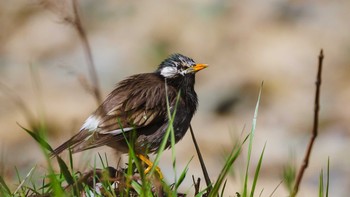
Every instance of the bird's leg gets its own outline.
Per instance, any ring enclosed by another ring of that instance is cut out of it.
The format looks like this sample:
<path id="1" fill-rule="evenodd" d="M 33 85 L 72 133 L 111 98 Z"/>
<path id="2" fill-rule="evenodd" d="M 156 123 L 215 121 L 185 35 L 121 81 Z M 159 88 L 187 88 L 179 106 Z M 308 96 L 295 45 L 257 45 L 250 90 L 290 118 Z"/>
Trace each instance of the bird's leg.
<path id="1" fill-rule="evenodd" d="M 146 174 L 152 169 L 153 165 L 154 165 L 152 161 L 150 161 L 148 157 L 140 154 L 139 154 L 136 156 L 148 166 L 145 170 L 144 173 Z M 158 166 L 154 169 L 156 170 L 158 174 L 160 179 L 162 180 L 163 179 L 163 175 L 159 167 Z"/>

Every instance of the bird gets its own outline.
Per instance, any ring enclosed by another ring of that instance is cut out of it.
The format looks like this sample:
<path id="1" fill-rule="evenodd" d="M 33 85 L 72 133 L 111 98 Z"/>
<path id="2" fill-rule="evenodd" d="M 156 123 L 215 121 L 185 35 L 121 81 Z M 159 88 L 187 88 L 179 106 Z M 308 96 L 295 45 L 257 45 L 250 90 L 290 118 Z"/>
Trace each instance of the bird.
<path id="1" fill-rule="evenodd" d="M 186 133 L 190 125 L 191 120 L 197 109 L 198 103 L 197 95 L 194 89 L 196 73 L 202 69 L 207 68 L 208 64 L 197 64 L 192 58 L 176 53 L 171 55 L 161 62 L 154 72 L 137 74 L 131 76 L 117 83 L 116 87 L 107 97 L 97 109 L 86 119 L 79 131 L 68 140 L 52 151 L 51 156 L 56 156 L 60 154 L 65 150 L 69 149 L 74 153 L 106 145 L 122 153 L 128 153 L 129 149 L 127 136 L 133 135 L 132 145 L 137 156 L 148 165 L 152 167 L 152 162 L 148 160 L 148 154 L 157 152 L 167 130 L 171 123 L 172 125 L 176 143 L 182 139 Z M 169 148 L 172 145 L 169 137 L 165 148 Z M 168 114 L 175 114 L 173 121 Z"/>

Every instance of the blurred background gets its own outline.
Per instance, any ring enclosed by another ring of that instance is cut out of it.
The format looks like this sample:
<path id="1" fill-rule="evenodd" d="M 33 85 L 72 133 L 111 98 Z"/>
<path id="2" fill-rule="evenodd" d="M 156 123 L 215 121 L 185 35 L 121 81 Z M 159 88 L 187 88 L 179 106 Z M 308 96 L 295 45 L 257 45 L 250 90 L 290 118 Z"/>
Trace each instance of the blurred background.
<path id="1" fill-rule="evenodd" d="M 268 196 L 281 181 L 283 169 L 287 163 L 294 162 L 299 169 L 312 130 L 313 112 L 317 59 L 320 49 L 324 49 L 325 58 L 321 91 L 321 105 L 319 134 L 312 152 L 311 159 L 300 188 L 299 196 L 318 196 L 318 185 L 320 169 L 326 169 L 328 156 L 330 159 L 330 195 L 335 196 L 346 196 L 350 191 L 350 161 L 349 157 L 350 143 L 350 111 L 348 105 L 350 98 L 350 1 L 318 1 L 278 0 L 260 1 L 200 0 L 154 1 L 150 2 L 138 1 L 85 0 L 79 2 L 80 15 L 90 43 L 102 92 L 104 97 L 112 90 L 117 82 L 132 74 L 154 71 L 158 64 L 171 53 L 182 53 L 201 63 L 207 63 L 210 67 L 197 74 L 196 90 L 200 100 L 198 112 L 193 119 L 192 124 L 212 179 L 216 179 L 223 165 L 227 153 L 231 150 L 235 141 L 243 138 L 249 132 L 261 82 L 264 81 L 264 85 L 253 147 L 252 176 L 265 142 L 266 148 L 257 189 L 258 193 L 263 189 L 263 196 Z M 15 165 L 23 176 L 36 164 L 45 171 L 45 160 L 37 144 L 17 123 L 29 128 L 44 121 L 48 129 L 48 140 L 54 148 L 74 134 L 97 105 L 92 94 L 84 88 L 91 80 L 88 74 L 86 56 L 76 30 L 64 20 L 72 17 L 71 1 L 0 0 L 0 165 L 0 172 L 8 180 L 16 180 Z M 189 132 L 176 147 L 178 171 L 181 172 L 191 157 L 195 156 L 189 166 L 188 176 L 182 190 L 187 191 L 192 183 L 191 176 L 202 177 L 201 170 Z M 247 154 L 244 150 L 228 181 L 226 196 L 231 196 L 240 191 Z M 173 182 L 171 151 L 166 151 L 160 165 L 168 181 Z M 108 148 L 101 148 L 84 157 L 93 162 L 96 152 L 105 153 L 113 158 L 115 154 Z M 279 186 L 274 196 L 287 196 L 288 192 L 285 186 Z M 32 114 L 34 120 L 27 120 L 26 112 Z"/>

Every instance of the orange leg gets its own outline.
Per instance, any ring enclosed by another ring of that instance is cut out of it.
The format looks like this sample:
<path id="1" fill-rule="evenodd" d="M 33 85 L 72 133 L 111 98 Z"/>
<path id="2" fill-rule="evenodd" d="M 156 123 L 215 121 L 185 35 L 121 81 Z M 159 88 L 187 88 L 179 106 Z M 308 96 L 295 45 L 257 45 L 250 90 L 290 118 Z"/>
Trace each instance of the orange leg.
<path id="1" fill-rule="evenodd" d="M 145 174 L 149 173 L 149 172 L 152 168 L 154 164 L 152 164 L 154 163 L 147 158 L 149 157 L 139 154 L 136 156 L 148 166 L 145 170 L 144 172 Z M 158 174 L 160 179 L 162 180 L 163 179 L 163 175 L 159 167 L 158 166 L 154 169 L 156 170 Z"/>

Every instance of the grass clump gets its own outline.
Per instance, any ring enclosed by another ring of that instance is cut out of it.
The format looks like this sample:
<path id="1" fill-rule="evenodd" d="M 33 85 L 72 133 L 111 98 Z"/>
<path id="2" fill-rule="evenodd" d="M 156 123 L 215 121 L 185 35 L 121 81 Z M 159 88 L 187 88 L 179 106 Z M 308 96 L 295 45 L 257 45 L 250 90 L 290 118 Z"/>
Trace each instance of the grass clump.
<path id="1" fill-rule="evenodd" d="M 47 164 L 48 168 L 47 173 L 43 178 L 40 185 L 33 184 L 29 186 L 28 182 L 33 183 L 38 181 L 31 179 L 35 168 L 34 166 L 23 180 L 18 175 L 19 184 L 16 190 L 12 191 L 1 176 L 0 179 L 0 194 L 3 196 L 185 196 L 185 194 L 177 192 L 188 173 L 188 165 L 192 159 L 188 162 L 186 166 L 181 172 L 179 177 L 175 176 L 173 184 L 169 184 L 157 177 L 156 168 L 167 143 L 171 143 L 173 169 L 176 175 L 177 167 L 176 167 L 175 142 L 175 135 L 172 123 L 175 117 L 176 111 L 172 113 L 168 109 L 168 116 L 170 121 L 170 125 L 167 130 L 154 161 L 154 164 L 148 174 L 144 174 L 144 167 L 140 161 L 134 150 L 132 141 L 127 141 L 129 148 L 129 159 L 126 167 L 123 168 L 119 167 L 116 168 L 109 166 L 107 155 L 103 158 L 99 153 L 98 158 L 102 165 L 102 169 L 96 168 L 97 159 L 94 160 L 94 165 L 90 171 L 83 173 L 74 170 L 74 163 L 71 150 L 69 153 L 69 161 L 65 162 L 60 156 L 55 156 L 59 169 L 58 173 L 53 170 L 53 161 L 48 154 L 54 150 L 45 139 L 44 133 L 44 129 L 35 132 L 21 126 L 40 146 L 47 160 Z M 248 161 L 245 182 L 246 183 L 248 179 L 248 170 L 256 122 L 257 112 L 259 102 L 258 101 L 254 118 L 252 129 L 248 137 L 241 143 L 234 145 L 216 181 L 200 191 L 196 192 L 194 196 L 224 196 L 224 194 L 227 182 L 226 177 L 242 150 L 243 145 L 249 138 Z M 251 196 L 253 196 L 254 191 L 262 161 L 263 154 L 262 152 L 254 179 Z M 247 196 L 247 185 L 245 183 L 242 196 Z M 197 184 L 197 188 L 201 187 Z"/>
<path id="2" fill-rule="evenodd" d="M 173 126 L 173 122 L 176 112 L 170 112 L 169 102 L 167 98 L 169 125 L 154 160 L 154 164 L 148 174 L 144 174 L 144 166 L 134 151 L 132 137 L 129 141 L 126 140 L 129 147 L 129 158 L 126 167 L 113 167 L 109 166 L 108 158 L 98 155 L 99 162 L 102 164 L 102 169 L 96 167 L 97 159 L 95 158 L 93 167 L 90 171 L 83 173 L 75 170 L 74 163 L 71 150 L 69 153 L 69 161 L 65 162 L 60 156 L 56 156 L 56 160 L 60 171 L 56 172 L 53 167 L 53 160 L 48 156 L 53 150 L 49 143 L 45 139 L 46 127 L 41 127 L 35 132 L 21 126 L 40 146 L 47 162 L 47 171 L 40 181 L 34 180 L 32 176 L 37 166 L 34 166 L 23 179 L 17 174 L 19 184 L 14 191 L 11 188 L 2 176 L 0 176 L 0 195 L 5 197 L 10 196 L 100 196 L 116 197 L 123 196 L 185 196 L 187 195 L 178 191 L 189 171 L 188 166 L 192 159 L 189 160 L 186 166 L 181 172 L 179 177 L 176 176 L 177 172 L 176 162 L 175 141 L 175 135 Z M 256 190 L 265 150 L 266 142 L 261 152 L 255 171 L 251 186 L 249 186 L 249 177 L 250 165 L 253 148 L 253 141 L 256 129 L 258 111 L 261 95 L 261 88 L 260 90 L 250 132 L 246 138 L 242 142 L 234 144 L 215 182 L 211 182 L 212 178 L 208 174 L 202 157 L 191 128 L 191 132 L 198 156 L 201 161 L 201 166 L 207 184 L 205 188 L 201 190 L 200 179 L 193 181 L 194 193 L 195 197 L 222 197 L 226 195 L 225 191 L 227 187 L 227 176 L 233 165 L 242 152 L 243 146 L 248 140 L 248 146 L 247 159 L 244 170 L 239 170 L 245 172 L 241 192 L 236 192 L 235 196 L 240 197 L 251 197 L 256 196 Z M 173 169 L 175 175 L 173 184 L 169 184 L 159 178 L 157 171 L 157 167 L 167 143 L 171 144 Z M 296 195 L 293 185 L 295 184 L 296 170 L 295 165 L 289 164 L 284 171 L 284 181 L 292 197 Z M 321 170 L 319 181 L 319 197 L 328 196 L 329 184 L 329 161 L 328 159 L 327 170 L 326 187 L 324 183 L 323 170 Z M 280 183 L 270 196 L 272 196 Z M 128 139 L 125 134 L 123 132 L 125 139 Z M 35 184 L 39 181 L 42 184 Z M 263 191 L 258 195 L 261 196 Z"/>

